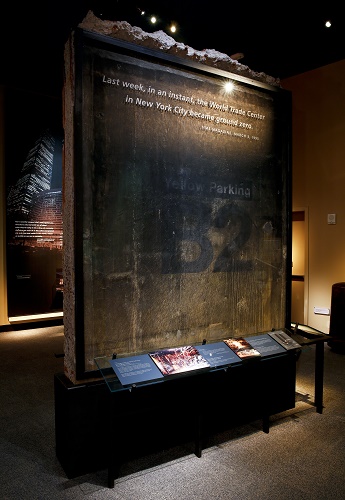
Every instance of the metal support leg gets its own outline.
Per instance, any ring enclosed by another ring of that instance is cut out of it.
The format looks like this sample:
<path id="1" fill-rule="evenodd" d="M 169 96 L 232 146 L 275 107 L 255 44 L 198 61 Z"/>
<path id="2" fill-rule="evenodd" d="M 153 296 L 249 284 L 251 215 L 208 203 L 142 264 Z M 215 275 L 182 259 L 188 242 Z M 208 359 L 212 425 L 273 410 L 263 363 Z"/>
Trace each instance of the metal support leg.
<path id="1" fill-rule="evenodd" d="M 195 455 L 199 458 L 201 457 L 202 453 L 202 414 L 198 413 L 196 420 L 197 422 L 197 426 L 195 440 Z"/>
<path id="2" fill-rule="evenodd" d="M 115 438 L 116 438 L 115 433 L 116 425 L 114 425 L 115 416 L 114 405 L 114 395 L 111 393 L 109 396 L 110 400 L 109 409 L 109 436 L 108 459 L 108 479 L 107 483 L 109 488 L 114 488 L 115 480 L 118 477 L 121 464 L 121 454 L 122 450 L 121 446 L 123 441 L 119 438 L 117 444 Z"/>
<path id="3" fill-rule="evenodd" d="M 324 366 L 324 342 L 316 342 L 315 363 L 315 403 L 316 409 L 318 413 L 322 414 L 323 408 L 323 388 Z"/>

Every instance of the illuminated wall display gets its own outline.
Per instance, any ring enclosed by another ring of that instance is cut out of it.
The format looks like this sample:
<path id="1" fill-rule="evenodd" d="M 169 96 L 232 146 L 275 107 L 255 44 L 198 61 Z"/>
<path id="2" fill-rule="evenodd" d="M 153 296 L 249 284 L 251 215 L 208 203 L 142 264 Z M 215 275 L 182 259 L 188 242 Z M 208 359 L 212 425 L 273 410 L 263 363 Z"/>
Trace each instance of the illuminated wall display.
<path id="1" fill-rule="evenodd" d="M 8 318 L 14 318 L 25 315 L 38 315 L 62 312 L 63 304 L 62 253 L 63 232 L 62 213 L 62 131 L 61 104 L 49 97 L 18 91 L 8 90 L 6 102 L 6 155 L 5 160 L 6 172 L 6 246 L 7 288 Z"/>
<path id="2" fill-rule="evenodd" d="M 76 33 L 75 140 L 74 170 L 76 219 L 74 264 L 66 264 L 75 267 L 75 324 L 67 322 L 67 338 L 75 330 L 77 338 L 77 368 L 80 377 L 94 370 L 94 357 L 114 352 L 123 354 L 143 352 L 158 348 L 192 344 L 285 327 L 289 317 L 287 280 L 291 265 L 289 254 L 289 182 L 290 96 L 285 91 L 197 63 L 193 63 L 104 37 L 95 37 L 80 30 Z M 225 84 L 230 81 L 233 85 L 231 92 L 226 91 Z"/>

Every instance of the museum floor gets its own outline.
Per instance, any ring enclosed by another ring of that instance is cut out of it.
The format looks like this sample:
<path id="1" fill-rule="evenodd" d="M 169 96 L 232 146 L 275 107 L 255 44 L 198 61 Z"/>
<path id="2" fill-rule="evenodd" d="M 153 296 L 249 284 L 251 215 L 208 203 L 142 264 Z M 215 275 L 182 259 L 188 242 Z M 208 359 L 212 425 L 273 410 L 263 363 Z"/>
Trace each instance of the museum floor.
<path id="1" fill-rule="evenodd" d="M 107 487 L 107 471 L 103 470 L 73 479 L 68 479 L 55 455 L 54 410 L 54 374 L 63 372 L 63 326 L 0 333 L 0 495 L 2 500 L 26 499 L 31 500 L 87 499 L 142 500 L 218 500 L 222 499 L 247 500 L 312 500 L 343 500 L 345 496 L 345 355 L 333 352 L 325 343 L 324 398 L 323 414 L 318 414 L 312 404 L 314 395 L 314 346 L 303 347 L 297 366 L 296 404 L 294 409 L 271 418 L 269 434 L 263 433 L 260 421 L 236 428 L 215 437 L 211 446 L 203 450 L 202 457 L 197 458 L 188 444 L 123 465 L 113 490 Z"/>

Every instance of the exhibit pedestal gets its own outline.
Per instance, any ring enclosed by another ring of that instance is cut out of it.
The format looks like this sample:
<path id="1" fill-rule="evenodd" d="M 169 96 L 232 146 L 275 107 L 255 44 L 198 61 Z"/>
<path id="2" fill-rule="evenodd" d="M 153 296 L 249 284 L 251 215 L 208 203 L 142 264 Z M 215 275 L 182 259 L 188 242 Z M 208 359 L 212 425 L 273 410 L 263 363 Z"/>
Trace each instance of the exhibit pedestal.
<path id="1" fill-rule="evenodd" d="M 200 373 L 196 371 L 185 376 L 137 387 L 131 386 L 112 393 L 104 381 L 76 386 L 71 385 L 62 374 L 55 375 L 56 431 L 56 447 L 57 457 L 69 478 L 108 468 L 108 486 L 113 487 L 122 463 L 144 455 L 181 444 L 192 443 L 194 452 L 199 458 L 212 435 L 240 424 L 262 419 L 264 432 L 268 432 L 270 415 L 290 409 L 295 407 L 296 363 L 296 353 L 291 351 L 264 359 Z"/>
<path id="2" fill-rule="evenodd" d="M 111 365 L 112 359 L 104 357 L 97 360 L 103 379 L 75 386 L 62 373 L 54 376 L 55 406 L 56 454 L 67 476 L 71 478 L 104 469 L 108 469 L 108 486 L 113 488 L 115 479 L 121 472 L 121 465 L 131 460 L 187 443 L 191 451 L 201 458 L 203 449 L 207 448 L 216 434 L 239 425 L 261 420 L 263 432 L 269 433 L 270 416 L 295 408 L 296 391 L 296 363 L 303 346 L 315 345 L 315 392 L 314 405 L 318 413 L 323 413 L 324 344 L 332 338 L 305 325 L 296 325 L 293 332 L 289 332 L 292 341 L 301 347 L 294 349 L 286 348 L 272 355 L 272 337 L 278 333 L 250 337 L 250 343 L 266 354 L 248 362 L 230 362 L 222 367 L 214 366 L 207 370 L 196 370 L 174 377 L 164 377 L 151 381 L 126 386 L 120 383 Z M 219 343 L 203 349 L 204 356 L 219 354 Z"/>

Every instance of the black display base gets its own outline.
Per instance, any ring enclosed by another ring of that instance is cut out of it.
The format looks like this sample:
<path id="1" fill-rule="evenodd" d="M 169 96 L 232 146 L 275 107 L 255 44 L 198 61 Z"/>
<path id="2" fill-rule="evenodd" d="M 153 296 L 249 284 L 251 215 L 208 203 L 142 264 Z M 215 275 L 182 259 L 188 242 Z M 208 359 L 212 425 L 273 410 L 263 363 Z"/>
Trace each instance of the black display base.
<path id="1" fill-rule="evenodd" d="M 104 420 L 107 413 L 108 390 L 104 381 L 79 385 L 74 385 L 62 374 L 55 374 L 54 379 L 55 405 L 55 423 L 56 455 L 69 479 L 106 468 L 107 464 L 102 447 L 107 441 L 107 425 Z"/>
<path id="2" fill-rule="evenodd" d="M 259 419 L 263 419 L 263 431 L 268 432 L 270 415 L 290 409 L 295 407 L 296 365 L 296 353 L 288 353 L 279 356 L 209 372 L 197 373 L 157 384 L 111 393 L 103 380 L 74 386 L 62 373 L 54 376 L 55 398 L 56 455 L 69 479 L 116 465 L 108 484 L 112 485 L 121 463 L 178 445 L 191 443 L 193 452 L 200 457 L 203 448 L 207 447 L 213 435 L 231 427 Z"/>

